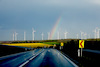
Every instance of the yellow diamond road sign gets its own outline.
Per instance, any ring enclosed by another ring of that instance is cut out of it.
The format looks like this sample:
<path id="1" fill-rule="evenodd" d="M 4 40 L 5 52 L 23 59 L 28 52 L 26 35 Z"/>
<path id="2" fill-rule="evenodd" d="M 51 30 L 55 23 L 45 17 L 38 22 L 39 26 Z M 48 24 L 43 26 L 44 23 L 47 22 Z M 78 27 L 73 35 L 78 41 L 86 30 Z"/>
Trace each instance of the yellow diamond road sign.
<path id="1" fill-rule="evenodd" d="M 65 43 L 61 42 L 61 46 L 64 46 L 64 44 Z"/>
<path id="2" fill-rule="evenodd" d="M 84 40 L 79 40 L 79 48 L 84 48 Z"/>

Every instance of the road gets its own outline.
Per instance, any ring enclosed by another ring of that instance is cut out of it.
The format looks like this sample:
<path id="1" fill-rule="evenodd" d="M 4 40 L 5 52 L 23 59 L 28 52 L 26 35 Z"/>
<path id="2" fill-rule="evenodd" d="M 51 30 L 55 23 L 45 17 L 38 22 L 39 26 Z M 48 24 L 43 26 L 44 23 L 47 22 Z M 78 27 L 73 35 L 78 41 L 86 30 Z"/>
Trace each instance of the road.
<path id="1" fill-rule="evenodd" d="M 60 52 L 58 50 L 54 49 L 37 49 L 35 50 L 26 52 L 17 54 L 18 55 L 4 57 L 0 58 L 0 67 L 14 67 L 18 66 L 19 67 L 79 67 L 77 65 L 65 56 Z"/>
<path id="2" fill-rule="evenodd" d="M 100 54 L 100 50 L 95 50 L 87 49 L 83 49 L 83 51 L 95 53 Z"/>

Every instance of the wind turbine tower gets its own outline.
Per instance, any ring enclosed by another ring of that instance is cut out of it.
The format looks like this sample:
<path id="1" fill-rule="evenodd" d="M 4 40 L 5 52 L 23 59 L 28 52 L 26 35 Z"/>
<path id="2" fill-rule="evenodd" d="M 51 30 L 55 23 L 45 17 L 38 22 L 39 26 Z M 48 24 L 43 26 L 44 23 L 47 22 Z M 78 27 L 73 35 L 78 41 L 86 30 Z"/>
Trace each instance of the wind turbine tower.
<path id="1" fill-rule="evenodd" d="M 32 33 L 33 39 L 33 41 L 35 36 L 34 35 L 35 31 L 36 32 L 32 27 Z"/>
<path id="2" fill-rule="evenodd" d="M 87 37 L 87 33 L 84 33 L 84 39 L 88 38 Z"/>
<path id="3" fill-rule="evenodd" d="M 92 32 L 94 32 L 94 37 L 96 40 L 96 29 Z"/>
<path id="4" fill-rule="evenodd" d="M 15 39 L 14 38 L 15 34 L 13 32 L 13 42 Z"/>
<path id="5" fill-rule="evenodd" d="M 50 38 L 49 39 L 50 34 L 48 31 L 48 33 L 48 41 Z"/>
<path id="6" fill-rule="evenodd" d="M 81 33 L 81 39 L 83 39 L 83 36 L 84 32 L 80 31 Z"/>
<path id="7" fill-rule="evenodd" d="M 76 34 L 78 40 L 79 37 L 79 36 L 80 35 Z"/>
<path id="8" fill-rule="evenodd" d="M 92 32 L 94 32 L 94 37 L 95 39 L 99 37 L 98 36 L 99 31 L 97 26 L 96 29 Z"/>
<path id="9" fill-rule="evenodd" d="M 90 38 L 90 34 L 88 34 L 88 38 Z"/>
<path id="10" fill-rule="evenodd" d="M 44 37 L 43 31 L 41 35 L 42 35 L 42 41 L 43 39 L 43 35 Z"/>
<path id="11" fill-rule="evenodd" d="M 100 33 L 100 28 L 98 31 L 98 38 L 100 38 L 99 35 L 100 37 L 99 31 Z"/>
<path id="12" fill-rule="evenodd" d="M 15 40 L 17 40 L 17 35 L 19 34 L 15 32 Z"/>
<path id="13" fill-rule="evenodd" d="M 26 39 L 26 32 L 24 30 L 24 42 Z"/>
<path id="14" fill-rule="evenodd" d="M 97 32 L 97 38 L 99 38 L 99 34 L 100 30 L 98 27 Z"/>
<path id="15" fill-rule="evenodd" d="M 68 32 L 65 32 L 64 34 L 65 36 L 65 40 L 67 37 Z"/>

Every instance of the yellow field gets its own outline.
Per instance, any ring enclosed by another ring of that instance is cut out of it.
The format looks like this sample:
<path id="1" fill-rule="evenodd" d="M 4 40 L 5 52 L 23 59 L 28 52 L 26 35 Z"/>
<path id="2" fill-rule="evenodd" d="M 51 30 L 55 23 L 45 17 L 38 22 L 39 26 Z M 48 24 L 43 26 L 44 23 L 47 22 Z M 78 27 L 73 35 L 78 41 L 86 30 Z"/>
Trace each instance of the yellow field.
<path id="1" fill-rule="evenodd" d="M 28 47 L 34 48 L 38 47 L 42 47 L 47 46 L 45 47 L 53 46 L 53 45 L 41 43 L 13 43 L 11 44 L 2 44 L 2 45 L 15 46 Z"/>

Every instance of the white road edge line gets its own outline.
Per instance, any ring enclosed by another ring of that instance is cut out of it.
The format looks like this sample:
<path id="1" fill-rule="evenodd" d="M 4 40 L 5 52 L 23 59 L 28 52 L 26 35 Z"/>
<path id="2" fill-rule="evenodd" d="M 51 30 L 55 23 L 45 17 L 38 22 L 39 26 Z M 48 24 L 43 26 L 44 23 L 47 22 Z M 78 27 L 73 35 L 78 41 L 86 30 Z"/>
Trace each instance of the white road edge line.
<path id="1" fill-rule="evenodd" d="M 64 57 L 72 64 L 76 67 L 80 67 L 77 65 L 64 55 L 59 51 L 58 52 Z"/>
<path id="2" fill-rule="evenodd" d="M 68 58 L 62 54 L 68 61 L 76 67 L 80 67 L 78 66 Z"/>

